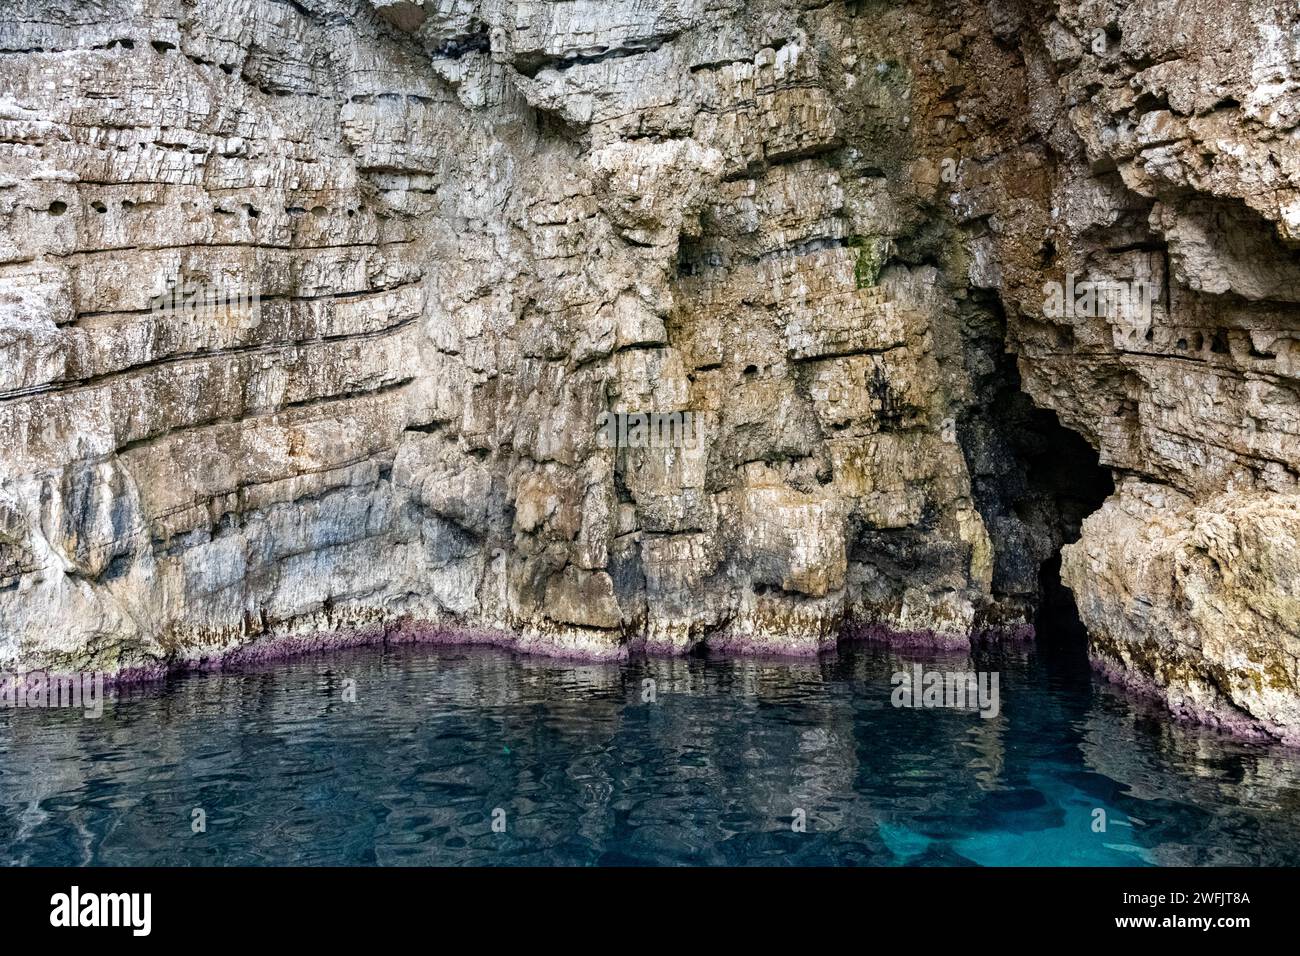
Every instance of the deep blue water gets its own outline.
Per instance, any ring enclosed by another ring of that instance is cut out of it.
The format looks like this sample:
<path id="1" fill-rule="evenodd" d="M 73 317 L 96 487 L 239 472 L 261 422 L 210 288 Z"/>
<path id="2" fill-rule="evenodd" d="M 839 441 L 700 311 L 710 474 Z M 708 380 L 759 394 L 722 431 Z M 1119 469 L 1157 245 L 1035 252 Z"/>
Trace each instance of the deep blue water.
<path id="1" fill-rule="evenodd" d="M 481 649 L 375 648 L 293 660 L 250 673 L 194 675 L 118 696 L 96 721 L 65 711 L 0 711 L 0 862 L 8 864 L 860 864 L 865 865 L 1300 864 L 1300 754 L 1238 742 L 1169 722 L 1161 711 L 1094 680 L 1076 657 L 1035 651 L 979 652 L 970 658 L 929 658 L 931 668 L 997 670 L 1001 713 L 991 720 L 970 711 L 894 708 L 890 675 L 922 657 L 859 645 L 815 663 L 693 659 L 608 666 L 571 665 Z M 642 702 L 647 677 L 655 681 L 655 702 Z M 504 832 L 493 832 L 493 810 L 504 811 Z M 792 830 L 796 808 L 804 812 L 806 832 Z M 196 808 L 205 815 L 206 832 L 193 832 Z M 356 681 L 356 702 L 343 700 L 348 680 Z M 1105 812 L 1106 832 L 1094 832 L 1098 809 Z"/>

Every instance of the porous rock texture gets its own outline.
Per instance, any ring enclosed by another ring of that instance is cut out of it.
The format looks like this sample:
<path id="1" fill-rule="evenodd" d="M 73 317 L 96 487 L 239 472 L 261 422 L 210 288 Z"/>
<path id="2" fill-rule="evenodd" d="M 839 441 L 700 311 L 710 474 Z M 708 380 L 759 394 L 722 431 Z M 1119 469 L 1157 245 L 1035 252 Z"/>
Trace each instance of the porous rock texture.
<path id="1" fill-rule="evenodd" d="M 711 649 L 810 654 L 854 633 L 961 646 L 977 634 L 1024 634 L 1032 623 L 1042 569 L 1059 554 L 1099 666 L 1193 716 L 1290 739 L 1300 738 L 1300 400 L 1300 10 L 1280 0 L 915 0 L 83 0 L 3 0 L 0 31 L 0 664 L 135 672 L 328 641 L 454 638 L 592 658 Z M 1158 291 L 1148 313 L 1056 314 L 1044 292 L 1069 277 L 1148 282 Z M 599 438 L 604 413 L 697 415 L 701 441 L 611 448 Z M 231 307 L 157 308 L 169 286 L 251 288 L 257 299 Z"/>

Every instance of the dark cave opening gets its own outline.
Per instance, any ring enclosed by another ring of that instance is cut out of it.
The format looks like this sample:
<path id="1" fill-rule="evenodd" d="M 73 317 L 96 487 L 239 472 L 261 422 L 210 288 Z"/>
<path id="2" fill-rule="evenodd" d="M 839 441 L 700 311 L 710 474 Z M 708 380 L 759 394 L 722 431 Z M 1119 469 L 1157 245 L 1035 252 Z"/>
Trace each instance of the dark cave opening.
<path id="1" fill-rule="evenodd" d="M 1033 618 L 1036 637 L 1041 640 L 1045 638 L 1052 643 L 1080 647 L 1086 646 L 1087 632 L 1080 618 L 1073 594 L 1061 581 L 1061 557 L 1059 551 L 1041 564 L 1039 579 L 1039 603 Z"/>
<path id="2" fill-rule="evenodd" d="M 982 422 L 986 470 L 972 476 L 976 500 L 993 541 L 996 554 L 993 579 L 994 598 L 1006 610 L 1032 621 L 1038 640 L 1084 645 L 1087 637 L 1077 611 L 1072 593 L 1061 581 L 1061 548 L 1080 539 L 1082 523 L 1115 491 L 1110 470 L 1100 465 L 1098 454 L 1083 437 L 1061 424 L 1054 412 L 1034 406 L 1028 396 L 1019 390 L 1019 376 L 1013 374 L 1001 399 L 989 410 L 998 412 Z"/>
<path id="3" fill-rule="evenodd" d="M 1033 624 L 1039 642 L 1084 649 L 1087 635 L 1078 615 L 1072 592 L 1061 582 L 1061 548 L 1078 540 L 1083 520 L 1099 509 L 1115 488 L 1110 470 L 1100 464 L 1098 453 L 1083 436 L 1062 424 L 1054 410 L 1038 407 L 1023 389 L 1016 356 L 1005 351 L 1005 322 L 999 303 L 987 301 L 972 303 L 964 323 L 968 368 L 980 371 L 973 376 L 977 400 L 962 418 L 959 433 L 971 477 L 973 496 L 994 545 L 992 623 L 1018 620 Z"/>
<path id="4" fill-rule="evenodd" d="M 1053 412 L 1035 408 L 1037 435 L 1041 440 L 1025 450 L 1027 492 L 1047 500 L 1055 510 L 1055 521 L 1048 526 L 1051 551 L 1038 565 L 1038 599 L 1033 619 L 1037 640 L 1082 648 L 1086 646 L 1087 633 L 1080 619 L 1073 594 L 1061 580 L 1061 548 L 1080 539 L 1082 522 L 1099 508 L 1115 490 L 1111 471 L 1100 464 L 1098 454 L 1082 436 L 1062 425 Z"/>

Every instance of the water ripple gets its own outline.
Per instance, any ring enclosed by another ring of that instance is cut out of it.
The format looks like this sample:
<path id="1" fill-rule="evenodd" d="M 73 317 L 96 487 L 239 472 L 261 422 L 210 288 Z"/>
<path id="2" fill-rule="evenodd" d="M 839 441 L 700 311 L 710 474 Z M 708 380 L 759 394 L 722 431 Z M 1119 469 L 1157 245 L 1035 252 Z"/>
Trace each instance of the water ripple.
<path id="1" fill-rule="evenodd" d="M 702 660 L 641 662 L 620 666 L 569 666 L 487 650 L 400 648 L 295 660 L 249 673 L 199 675 L 113 698 L 98 721 L 53 711 L 0 711 L 0 864 L 758 865 L 1300 864 L 1300 755 L 1173 724 L 1164 715 L 1095 681 L 1076 663 L 1033 652 L 978 652 L 967 666 L 1001 673 L 1001 714 L 987 721 L 974 712 L 892 708 L 890 676 L 914 658 L 871 648 L 851 648 L 833 659 L 805 662 Z M 655 679 L 656 702 L 641 701 L 645 679 Z M 356 701 L 344 700 L 344 680 L 355 681 Z"/>

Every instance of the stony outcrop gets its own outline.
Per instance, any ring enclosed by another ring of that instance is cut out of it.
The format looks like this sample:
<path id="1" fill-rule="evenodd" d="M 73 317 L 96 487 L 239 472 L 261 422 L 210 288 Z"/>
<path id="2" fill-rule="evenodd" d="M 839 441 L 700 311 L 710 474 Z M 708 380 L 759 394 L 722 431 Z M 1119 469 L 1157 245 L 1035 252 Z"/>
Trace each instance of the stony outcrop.
<path id="1" fill-rule="evenodd" d="M 1297 508 L 1300 254 L 1300 15 L 1277 2 L 816 2 L 812 0 L 100 0 L 72 5 L 18 0 L 0 26 L 0 663 L 143 671 L 339 634 L 351 639 L 456 637 L 586 657 L 713 649 L 812 654 L 857 631 L 945 645 L 1030 629 L 1042 581 L 1059 554 L 1100 665 L 1194 713 L 1287 738 L 1300 734 Z M 1104 281 L 1107 306 L 1063 294 Z"/>
<path id="2" fill-rule="evenodd" d="M 1146 2 L 1114 5 L 1064 4 L 1044 31 L 1034 72 L 1053 76 L 1062 116 L 1046 134 L 1054 168 L 1045 231 L 1052 245 L 1049 271 L 1152 286 L 1150 308 L 1063 321 L 1035 309 L 1034 279 L 1004 268 L 1003 296 L 1019 315 L 1015 335 L 1026 390 L 1089 440 L 1116 477 L 1119 491 L 1083 527 L 1082 539 L 1064 551 L 1063 578 L 1076 594 L 1095 662 L 1114 676 L 1161 693 L 1176 711 L 1300 742 L 1300 568 L 1292 555 L 1298 522 L 1297 372 L 1291 353 L 1300 343 L 1300 272 L 1300 11 L 1284 4 L 1254 1 L 1214 5 Z"/>

